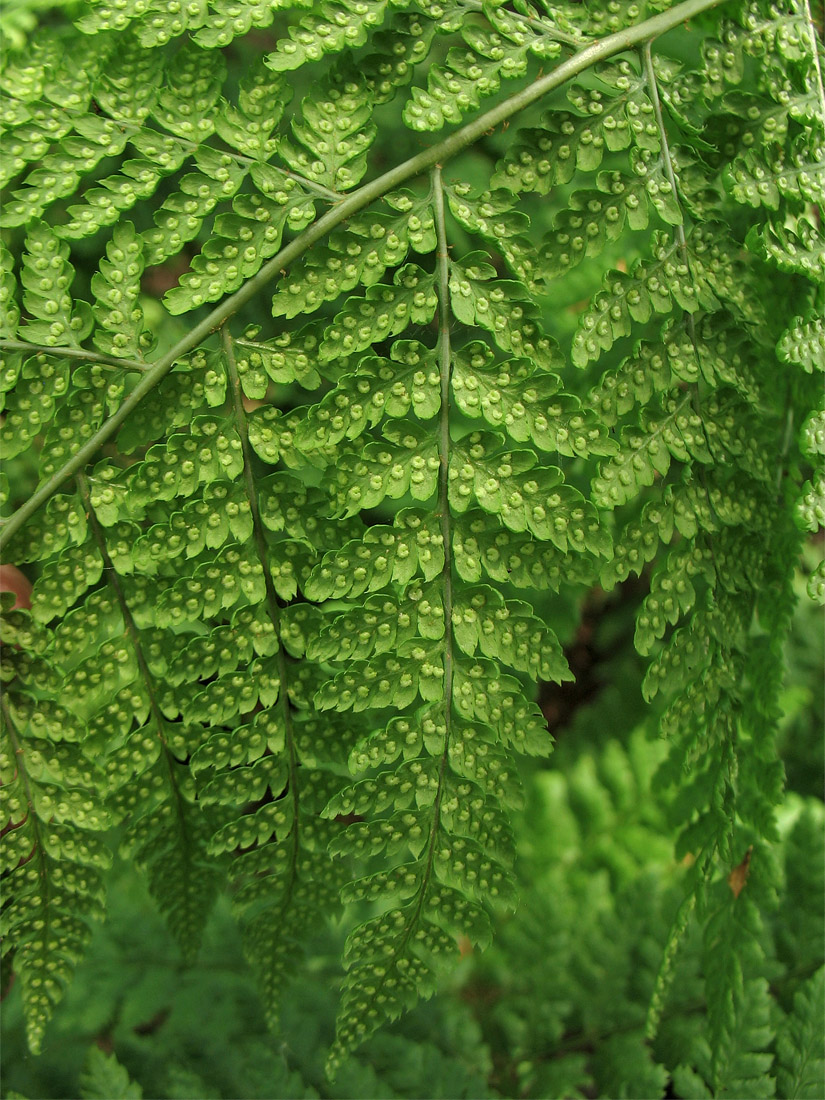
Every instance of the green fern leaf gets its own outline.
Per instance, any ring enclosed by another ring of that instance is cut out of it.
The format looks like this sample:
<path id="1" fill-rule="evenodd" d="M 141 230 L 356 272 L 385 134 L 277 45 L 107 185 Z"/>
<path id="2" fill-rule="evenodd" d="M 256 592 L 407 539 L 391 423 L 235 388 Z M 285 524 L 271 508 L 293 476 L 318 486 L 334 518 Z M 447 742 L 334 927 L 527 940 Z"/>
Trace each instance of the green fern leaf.
<path id="1" fill-rule="evenodd" d="M 779 153 L 774 161 L 766 163 L 758 154 L 750 153 L 732 162 L 726 170 L 725 181 L 736 201 L 754 206 L 762 206 L 775 210 L 779 208 L 781 199 L 790 199 L 800 203 L 810 202 L 821 204 L 825 198 L 825 174 L 820 167 L 825 151 L 822 147 L 802 148 L 791 150 L 788 155 Z"/>
<path id="2" fill-rule="evenodd" d="M 96 332 L 95 340 L 101 351 L 123 358 L 142 358 L 143 352 L 151 346 L 151 339 L 143 338 L 143 312 L 138 301 L 142 269 L 141 242 L 130 222 L 123 222 L 117 227 L 107 250 L 107 259 L 101 261 L 100 272 L 92 279 L 92 290 L 97 302 L 93 308 L 98 326 L 107 332 Z"/>
<path id="3" fill-rule="evenodd" d="M 482 98 L 495 94 L 499 90 L 501 78 L 512 79 L 524 75 L 530 52 L 544 58 L 556 57 L 561 51 L 559 43 L 551 40 L 500 8 L 488 11 L 493 30 L 469 24 L 462 31 L 466 48 L 454 48 L 449 51 L 444 65 L 431 66 L 428 75 L 427 91 L 414 87 L 404 111 L 404 121 L 413 131 L 433 131 L 441 128 L 447 123 L 458 123 L 468 110 L 478 107 Z"/>
<path id="4" fill-rule="evenodd" d="M 232 205 L 233 213 L 220 215 L 215 222 L 215 233 L 192 263 L 192 270 L 181 277 L 180 286 L 166 293 L 165 301 L 171 313 L 178 314 L 218 298 L 228 291 L 237 289 L 244 280 L 257 273 L 264 262 L 278 251 L 285 228 L 302 229 L 314 216 L 314 206 L 304 190 L 282 172 L 269 165 L 255 164 L 249 173 L 258 190 L 254 193 L 238 195 Z M 175 217 L 175 229 L 180 219 Z"/>
<path id="5" fill-rule="evenodd" d="M 486 514 L 476 509 L 470 509 L 455 524 L 454 549 L 456 571 L 465 582 L 478 582 L 484 575 L 500 583 L 509 583 L 519 588 L 551 589 L 557 591 L 565 579 L 574 577 L 583 584 L 595 573 L 595 565 L 585 557 L 571 553 L 563 553 L 555 545 L 538 543 L 528 532 L 514 533 L 505 529 L 491 530 Z M 607 556 L 610 551 L 610 538 L 603 530 L 598 553 Z"/>
<path id="6" fill-rule="evenodd" d="M 405 259 L 410 248 L 424 255 L 435 248 L 433 220 L 429 204 L 405 192 L 395 192 L 385 197 L 387 201 L 401 216 L 372 215 L 353 218 L 348 224 L 347 232 L 330 234 L 327 247 L 312 250 L 308 255 L 306 268 L 289 273 L 273 300 L 273 315 L 290 317 L 317 309 L 324 301 L 332 300 L 361 283 L 370 285 L 380 280 L 388 268 L 398 265 Z"/>
<path id="7" fill-rule="evenodd" d="M 56 702 L 62 691 L 57 671 L 42 660 L 6 646 L 2 716 L 2 764 L 5 805 L 2 858 L 5 881 L 3 919 L 4 952 L 10 952 L 21 978 L 28 1042 L 33 1050 L 39 1051 L 47 1024 L 91 938 L 90 920 L 100 920 L 104 914 L 102 873 L 111 863 L 111 854 L 96 834 L 107 827 L 110 819 L 100 800 L 101 779 L 96 762 L 79 743 L 82 738 L 74 733 L 74 717 Z M 9 626 L 23 625 L 20 612 L 10 613 Z"/>
<path id="8" fill-rule="evenodd" d="M 811 482 L 807 482 L 802 486 L 803 492 L 796 506 L 795 516 L 798 524 L 803 530 L 816 531 L 825 524 L 825 474 L 821 470 Z"/>
<path id="9" fill-rule="evenodd" d="M 683 254 L 679 246 L 659 234 L 654 237 L 654 259 L 652 263 L 638 262 L 629 273 L 614 271 L 605 276 L 604 287 L 581 317 L 573 343 L 572 360 L 578 366 L 584 366 L 591 360 L 610 350 L 618 339 L 631 333 L 633 322 L 646 323 L 654 313 L 669 313 L 672 307 L 672 298 L 684 311 L 693 312 L 700 308 L 713 309 L 718 305 L 713 286 L 705 276 L 704 265 L 698 258 L 706 247 L 704 232 L 694 231 L 690 243 L 696 239 L 696 246 Z M 713 256 L 710 261 L 716 268 L 718 261 Z"/>
<path id="10" fill-rule="evenodd" d="M 822 1025 L 825 1014 L 825 973 L 821 969 L 796 992 L 792 1013 L 777 1037 L 777 1056 L 779 1064 L 777 1078 L 779 1094 L 793 1099 L 817 1096 L 821 1091 L 825 1073 L 821 1048 Z"/>
<path id="11" fill-rule="evenodd" d="M 337 492 L 334 487 L 334 515 L 350 516 L 366 508 L 374 508 L 387 498 L 397 499 L 408 494 L 417 500 L 427 500 L 435 492 L 439 467 L 437 447 L 427 427 L 413 423 L 384 426 L 383 440 L 370 443 L 357 455 L 342 457 L 337 465 L 336 476 Z"/>
<path id="12" fill-rule="evenodd" d="M 143 1092 L 139 1084 L 130 1080 L 128 1072 L 118 1061 L 114 1054 L 107 1054 L 97 1046 L 92 1046 L 87 1057 L 81 1081 L 81 1095 L 87 1100 L 141 1100 Z"/>
<path id="13" fill-rule="evenodd" d="M 416 4 L 410 13 L 396 13 L 391 25 L 372 36 L 371 44 L 377 51 L 367 55 L 358 65 L 366 79 L 376 105 L 390 101 L 395 96 L 397 88 L 407 85 L 412 78 L 416 64 L 423 61 L 430 51 L 437 26 L 443 26 L 444 20 L 438 25 L 433 17 L 444 16 L 444 10 L 435 6 L 431 14 L 425 11 L 427 4 Z"/>
<path id="14" fill-rule="evenodd" d="M 458 321 L 469 326 L 479 326 L 492 333 L 498 347 L 503 351 L 530 358 L 540 367 L 551 370 L 559 366 L 559 352 L 555 344 L 542 333 L 536 321 L 537 309 L 526 299 L 521 284 L 500 280 L 493 281 L 495 270 L 486 254 L 478 252 L 466 256 L 462 262 L 452 264 L 450 278 L 451 307 Z"/>
<path id="15" fill-rule="evenodd" d="M 392 286 L 381 284 L 368 287 L 364 299 L 351 298 L 325 331 L 319 349 L 319 358 L 324 362 L 365 350 L 376 342 L 401 333 L 411 324 L 425 324 L 431 320 L 436 308 L 437 301 L 433 287 L 433 278 L 416 265 L 408 264 L 396 271 Z"/>
<path id="16" fill-rule="evenodd" d="M 816 369 L 825 370 L 825 323 L 819 318 L 814 318 L 808 321 L 798 317 L 782 336 L 777 347 L 777 355 L 784 362 L 800 364 L 808 373 Z"/>
<path id="17" fill-rule="evenodd" d="M 403 509 L 397 516 L 393 527 L 371 526 L 361 539 L 353 539 L 338 550 L 329 552 L 315 568 L 303 586 L 306 597 L 318 603 L 331 598 L 356 597 L 381 588 L 391 580 L 406 584 L 419 572 L 427 580 L 433 579 L 443 568 L 443 544 L 438 528 L 427 513 L 421 513 L 414 509 Z"/>
<path id="18" fill-rule="evenodd" d="M 18 385 L 6 401 L 6 413 L 0 432 L 5 457 L 11 458 L 23 451 L 30 443 L 53 419 L 57 400 L 67 392 L 69 381 L 69 366 L 66 360 L 49 355 L 39 354 L 23 360 L 12 360 L 10 380 L 15 383 L 20 379 L 24 385 Z"/>
<path id="19" fill-rule="evenodd" d="M 587 257 L 598 255 L 609 241 L 617 239 L 622 233 L 626 222 L 632 230 L 645 229 L 649 221 L 649 206 L 653 207 L 663 221 L 672 225 L 681 224 L 681 212 L 666 178 L 661 160 L 650 166 L 640 151 L 633 160 L 636 179 L 623 178 L 620 172 L 602 173 L 597 177 L 597 190 L 574 192 L 568 210 L 559 216 L 542 251 L 538 273 L 548 282 Z"/>
<path id="20" fill-rule="evenodd" d="M 340 378 L 336 390 L 328 395 L 317 405 L 310 408 L 296 435 L 296 444 L 305 454 L 318 447 L 327 448 L 345 439 L 355 439 L 368 428 L 373 427 L 384 417 L 403 418 L 412 411 L 417 418 L 430 420 L 440 409 L 440 378 L 436 363 L 429 350 L 416 341 L 397 341 L 392 344 L 389 358 L 361 358 L 357 373 Z"/>
<path id="21" fill-rule="evenodd" d="M 535 370 L 530 360 L 511 360 L 498 365 L 491 350 L 480 342 L 471 342 L 457 354 L 452 381 L 453 393 L 458 406 L 465 415 L 475 419 L 482 418 L 492 427 L 504 429 L 515 442 L 531 441 L 542 450 L 571 454 L 584 454 L 610 445 L 574 399 L 559 393 L 561 381 L 557 375 Z"/>
<path id="22" fill-rule="evenodd" d="M 541 541 L 550 541 L 564 553 L 571 546 L 580 552 L 586 549 L 595 554 L 604 550 L 603 533 L 592 508 L 575 489 L 563 483 L 561 471 L 555 467 L 536 467 L 536 456 L 530 451 L 508 452 L 499 450 L 501 439 L 492 433 L 476 433 L 466 437 L 465 445 L 454 449 L 450 472 L 450 503 L 457 513 L 464 512 L 475 499 L 484 511 L 500 516 L 505 527 L 514 532 L 528 531 Z"/>
<path id="23" fill-rule="evenodd" d="M 16 335 L 20 312 L 15 299 L 16 283 L 13 267 L 13 257 L 4 244 L 0 246 L 0 307 L 2 311 L 0 323 L 0 332 L 3 336 L 12 338 Z M 4 382 L 4 390 L 11 388 L 10 382 Z"/>
<path id="24" fill-rule="evenodd" d="M 77 348 L 92 329 L 92 317 L 86 302 L 74 302 L 68 292 L 75 272 L 68 261 L 69 247 L 59 240 L 51 228 L 43 222 L 32 221 L 27 239 L 27 248 L 21 280 L 24 291 L 24 304 L 31 318 L 21 327 L 21 337 L 48 346 L 67 346 Z"/>
<path id="25" fill-rule="evenodd" d="M 76 136 L 69 137 L 61 145 L 60 151 L 47 155 L 38 167 L 27 176 L 22 187 L 13 193 L 13 198 L 3 214 L 3 224 L 7 226 L 27 226 L 40 217 L 50 205 L 60 199 L 73 194 L 83 174 L 92 170 L 106 157 L 121 154 L 128 137 L 113 120 L 91 117 L 76 121 L 74 129 Z"/>
<path id="26" fill-rule="evenodd" d="M 282 40 L 274 53 L 268 55 L 267 64 L 276 71 L 287 71 L 299 68 L 307 61 L 317 61 L 325 54 L 358 47 L 366 40 L 367 28 L 381 23 L 387 0 L 339 0 L 339 2 L 325 4 L 322 15 L 304 17 L 296 27 L 290 29 L 289 37 Z"/>
<path id="27" fill-rule="evenodd" d="M 221 154 L 207 146 L 200 146 L 194 154 L 194 163 L 197 170 L 184 176 L 180 184 L 181 190 L 168 197 L 155 213 L 156 228 L 144 234 L 148 264 L 156 265 L 179 252 L 184 244 L 198 234 L 204 218 L 223 199 L 229 198 L 238 190 L 247 172 L 247 166 L 238 164 L 228 153 Z"/>
<path id="28" fill-rule="evenodd" d="M 366 152 L 376 136 L 376 127 L 371 121 L 368 83 L 354 65 L 341 64 L 303 101 L 301 117 L 292 119 L 292 130 L 296 144 L 283 137 L 279 143 L 280 154 L 292 169 L 311 180 L 336 192 L 347 190 L 359 182 L 366 170 Z M 369 9 L 372 0 L 359 0 L 358 6 Z M 363 15 L 356 20 L 355 27 L 361 34 Z M 384 0 L 380 0 L 377 7 L 383 10 Z"/>
<path id="29" fill-rule="evenodd" d="M 789 217 L 787 226 L 770 223 L 761 228 L 753 227 L 748 236 L 748 245 L 762 253 L 782 271 L 801 274 L 816 282 L 822 282 L 825 275 L 825 247 L 816 228 L 805 214 L 794 218 Z"/>
<path id="30" fill-rule="evenodd" d="M 658 152 L 659 137 L 644 78 L 630 60 L 596 66 L 601 87 L 572 86 L 568 93 L 568 99 L 578 113 L 560 111 L 544 115 L 542 128 L 522 131 L 518 140 L 499 165 L 493 178 L 494 185 L 518 191 L 535 191 L 545 195 L 554 185 L 567 183 L 577 170 L 593 171 L 600 167 L 605 153 L 625 150 L 632 142 L 640 148 Z"/>

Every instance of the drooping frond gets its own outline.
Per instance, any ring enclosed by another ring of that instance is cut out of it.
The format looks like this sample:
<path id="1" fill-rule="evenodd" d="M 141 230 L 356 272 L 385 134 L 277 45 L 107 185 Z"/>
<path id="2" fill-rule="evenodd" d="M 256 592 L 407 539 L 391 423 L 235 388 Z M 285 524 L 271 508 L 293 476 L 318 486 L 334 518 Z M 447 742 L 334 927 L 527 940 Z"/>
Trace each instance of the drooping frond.
<path id="1" fill-rule="evenodd" d="M 14 510 L 0 534 L 5 554 L 33 572 L 31 609 L 10 612 L 4 656 L 4 782 L 9 793 L 4 930 L 21 981 L 33 1049 L 101 912 L 108 847 L 96 834 L 114 823 L 120 850 L 141 868 L 185 955 L 195 955 L 213 897 L 227 890 L 272 1026 L 307 937 L 344 902 L 353 916 L 331 1070 L 383 1024 L 431 993 L 460 952 L 489 940 L 492 914 L 515 903 L 513 816 L 521 801 L 518 755 L 545 756 L 552 745 L 534 684 L 571 680 L 556 605 L 640 577 L 634 647 L 647 662 L 643 691 L 668 742 L 656 783 L 678 820 L 677 856 L 691 866 L 659 967 L 644 969 L 652 1038 L 694 913 L 708 1013 L 705 1049 L 684 1072 L 691 1089 L 766 1094 L 777 1080 L 803 1095 L 816 989 L 805 989 L 772 1051 L 767 1030 L 770 905 L 781 880 L 772 863 L 783 778 L 776 747 L 795 566 L 807 535 L 823 525 L 822 309 L 825 106 L 818 49 L 807 4 L 705 0 L 492 5 L 460 0 L 86 2 L 71 26 L 56 16 L 3 66 L 3 243 L 0 247 L 2 442 Z M 592 1079 L 618 1095 L 631 1077 L 660 1093 L 664 1071 L 646 1046 L 638 1010 Z M 590 1088 L 577 1063 L 558 1068 L 560 1091 Z M 825 571 L 814 566 L 809 590 L 822 598 Z"/>

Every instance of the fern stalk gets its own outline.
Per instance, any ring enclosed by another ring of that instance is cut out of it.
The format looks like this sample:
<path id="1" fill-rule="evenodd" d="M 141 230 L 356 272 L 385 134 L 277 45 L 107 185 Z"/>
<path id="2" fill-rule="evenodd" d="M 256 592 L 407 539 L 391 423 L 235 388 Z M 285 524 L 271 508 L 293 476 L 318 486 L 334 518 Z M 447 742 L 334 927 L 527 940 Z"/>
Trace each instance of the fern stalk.
<path id="1" fill-rule="evenodd" d="M 144 372 L 150 370 L 152 365 L 142 361 L 111 356 L 83 348 L 60 348 L 60 355 L 70 359 L 109 366 L 113 368 L 124 369 L 135 372 Z M 53 350 L 44 346 L 18 340 L 2 339 L 0 343 L 0 348 L 9 351 L 18 351 L 35 354 L 53 352 Z"/>

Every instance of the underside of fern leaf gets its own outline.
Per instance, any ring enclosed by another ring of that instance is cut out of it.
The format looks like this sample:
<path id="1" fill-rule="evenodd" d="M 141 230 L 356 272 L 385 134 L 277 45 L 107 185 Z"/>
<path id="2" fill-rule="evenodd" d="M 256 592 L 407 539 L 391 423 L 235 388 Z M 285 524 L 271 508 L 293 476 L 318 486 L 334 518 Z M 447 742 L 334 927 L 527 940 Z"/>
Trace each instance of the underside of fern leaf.
<path id="1" fill-rule="evenodd" d="M 688 898 L 705 923 L 709 1055 L 698 1070 L 715 1095 L 764 1075 L 765 961 L 738 930 L 773 894 L 769 858 L 783 778 L 774 742 L 793 574 L 805 533 L 822 524 L 823 235 L 825 108 L 818 44 L 806 2 L 489 5 L 427 2 L 118 4 L 84 4 L 74 25 L 48 24 L 9 57 L 2 77 L 6 199 L 2 212 L 3 440 L 12 510 L 0 534 L 5 559 L 33 570 L 32 608 L 9 611 L 4 629 L 4 935 L 22 983 L 33 1050 L 104 907 L 104 875 L 114 844 L 139 867 L 186 956 L 195 957 L 212 899 L 229 891 L 271 1025 L 310 930 L 345 905 L 351 924 L 331 1072 L 375 1030 L 430 994 L 467 944 L 487 944 L 495 911 L 515 904 L 511 816 L 521 799 L 518 757 L 547 755 L 551 745 L 534 684 L 572 679 L 549 609 L 554 595 L 646 577 L 634 644 L 649 662 L 644 688 L 670 746 L 659 782 L 678 787 L 679 855 L 691 861 Z M 782 1074 L 802 1080 L 809 989 L 781 1040 Z M 647 1021 L 653 1036 L 684 919 L 676 920 Z M 755 869 L 745 902 L 728 884 L 744 853 Z"/>

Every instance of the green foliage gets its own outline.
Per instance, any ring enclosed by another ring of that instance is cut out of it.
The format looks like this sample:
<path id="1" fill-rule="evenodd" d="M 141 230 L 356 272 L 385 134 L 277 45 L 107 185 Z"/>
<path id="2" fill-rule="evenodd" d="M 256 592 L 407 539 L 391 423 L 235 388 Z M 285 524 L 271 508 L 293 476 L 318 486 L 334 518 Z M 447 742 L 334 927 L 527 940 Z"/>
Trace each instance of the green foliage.
<path id="1" fill-rule="evenodd" d="M 118 1062 L 114 1055 L 107 1055 L 98 1048 L 92 1048 L 89 1053 L 84 1073 L 81 1079 L 81 1095 L 92 1100 L 103 1100 L 108 1097 L 114 1100 L 139 1099 L 143 1096 L 141 1087 L 130 1080 L 127 1072 Z"/>
<path id="2" fill-rule="evenodd" d="M 399 1082 L 352 1069 L 360 1045 L 425 1083 L 427 1065 L 446 1095 L 471 1088 L 429 1037 L 416 1056 L 379 1032 L 439 990 L 471 949 L 487 945 L 516 903 L 523 776 L 565 823 L 559 852 L 542 845 L 540 906 L 557 890 L 560 912 L 545 920 L 567 947 L 581 929 L 573 965 L 554 946 L 547 956 L 567 984 L 534 1034 L 511 1035 L 521 1087 L 554 1095 L 742 1095 L 812 1095 L 821 1071 L 811 1060 L 823 993 L 792 929 L 782 937 L 775 914 L 804 895 L 786 851 L 813 847 L 805 815 L 789 830 L 778 741 L 787 696 L 783 653 L 796 607 L 795 569 L 806 552 L 811 596 L 825 597 L 825 574 L 805 543 L 824 524 L 822 419 L 825 95 L 819 46 L 807 0 L 529 5 L 338 0 L 318 3 L 83 1 L 9 44 L 3 72 L 2 429 L 12 507 L 0 536 L 6 555 L 33 576 L 31 608 L 3 609 L 4 952 L 20 982 L 29 1047 L 35 1052 L 102 915 L 113 850 L 139 869 L 185 960 L 196 960 L 216 899 L 256 978 L 267 1024 L 278 1034 L 292 981 L 328 919 L 347 923 L 336 1030 L 326 1035 L 328 1074 L 360 1095 Z M 534 687 L 574 682 L 568 622 L 630 577 L 634 643 L 646 724 L 666 739 L 660 754 L 634 732 L 557 773 L 541 769 L 553 742 Z M 140 1095 L 118 1064 L 94 1053 L 80 1082 L 84 1095 Z M 669 1006 L 685 993 L 702 999 L 707 1021 L 672 1032 Z M 285 1063 L 278 1088 L 309 1096 L 326 1087 L 318 1065 L 306 1080 Z M 172 1096 L 205 1087 L 187 1066 L 159 1086 Z M 586 997 L 606 956 L 614 987 Z M 567 1029 L 599 1040 L 564 1052 Z M 548 1062 L 535 1044 L 561 1044 Z"/>

